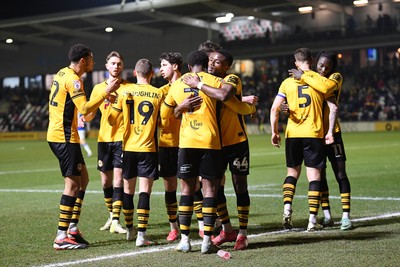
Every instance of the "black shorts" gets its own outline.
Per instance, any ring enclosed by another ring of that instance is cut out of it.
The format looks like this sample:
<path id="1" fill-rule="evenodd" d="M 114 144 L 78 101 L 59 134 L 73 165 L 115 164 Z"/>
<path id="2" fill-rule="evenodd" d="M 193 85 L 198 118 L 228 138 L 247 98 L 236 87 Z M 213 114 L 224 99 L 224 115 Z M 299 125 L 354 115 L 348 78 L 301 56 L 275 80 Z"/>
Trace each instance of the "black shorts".
<path id="1" fill-rule="evenodd" d="M 314 138 L 286 138 L 285 142 L 286 158 L 286 163 L 287 167 L 294 167 L 298 166 L 302 164 L 303 160 L 306 167 L 318 168 L 319 169 L 325 168 L 326 164 L 325 148 L 324 139 Z"/>
<path id="2" fill-rule="evenodd" d="M 122 175 L 124 179 L 130 179 L 136 177 L 152 178 L 157 181 L 158 177 L 158 152 L 137 152 L 123 151 L 123 166 Z"/>
<path id="3" fill-rule="evenodd" d="M 222 150 L 223 157 L 222 161 L 224 172 L 229 164 L 230 173 L 241 176 L 245 176 L 249 175 L 249 166 L 250 162 L 249 151 L 249 145 L 247 139 L 246 141 L 236 144 L 228 146 L 223 147 Z"/>
<path id="4" fill-rule="evenodd" d="M 177 147 L 159 147 L 159 176 L 164 177 L 174 177 L 177 175 L 178 163 L 178 152 L 179 148 Z"/>
<path id="5" fill-rule="evenodd" d="M 81 147 L 79 143 L 62 143 L 48 142 L 50 147 L 52 151 L 59 161 L 60 169 L 63 177 L 80 176 L 81 174 L 82 165 L 86 165 L 82 154 Z"/>
<path id="6" fill-rule="evenodd" d="M 222 178 L 223 171 L 221 163 L 222 155 L 222 150 L 206 149 L 184 148 L 180 148 L 178 154 L 178 177 L 183 179 L 196 177 L 200 176 L 204 179 L 209 179 L 209 180 Z"/>
<path id="7" fill-rule="evenodd" d="M 118 142 L 98 142 L 98 156 L 97 169 L 100 171 L 104 172 L 112 170 L 115 168 L 122 168 L 123 164 L 122 159 L 122 142 L 120 141 Z"/>
<path id="8" fill-rule="evenodd" d="M 326 154 L 330 162 L 346 161 L 346 157 L 344 145 L 341 134 L 341 132 L 338 132 L 334 134 L 334 143 L 329 145 L 326 145 Z"/>

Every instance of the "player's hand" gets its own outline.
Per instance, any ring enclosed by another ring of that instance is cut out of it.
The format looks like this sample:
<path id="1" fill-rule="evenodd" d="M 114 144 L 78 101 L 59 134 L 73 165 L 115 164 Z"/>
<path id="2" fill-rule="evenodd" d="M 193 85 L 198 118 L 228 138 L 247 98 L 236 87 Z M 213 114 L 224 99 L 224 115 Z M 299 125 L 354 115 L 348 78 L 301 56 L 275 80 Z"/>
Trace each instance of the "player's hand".
<path id="1" fill-rule="evenodd" d="M 290 113 L 290 110 L 288 104 L 285 102 L 283 102 L 280 106 L 280 110 L 285 113 Z"/>
<path id="2" fill-rule="evenodd" d="M 327 133 L 325 137 L 325 144 L 328 145 L 333 144 L 334 142 L 334 137 L 332 133 Z"/>
<path id="3" fill-rule="evenodd" d="M 304 73 L 305 72 L 300 69 L 291 69 L 287 72 L 289 72 L 289 75 L 293 77 L 294 79 L 299 80 L 301 79 L 301 77 Z"/>
<path id="4" fill-rule="evenodd" d="M 107 81 L 108 84 L 107 91 L 109 94 L 116 91 L 119 88 L 120 84 L 120 79 L 116 78 L 109 78 Z"/>
<path id="5" fill-rule="evenodd" d="M 280 147 L 281 139 L 280 135 L 278 134 L 272 133 L 271 140 L 272 145 L 273 145 L 278 148 Z"/>
<path id="6" fill-rule="evenodd" d="M 248 95 L 250 96 L 243 96 L 242 98 L 242 102 L 247 103 L 253 105 L 257 104 L 258 100 L 258 96 L 252 95 Z"/>
<path id="7" fill-rule="evenodd" d="M 84 127 L 85 120 L 84 116 L 79 116 L 78 119 L 78 127 L 82 128 L 83 127 Z"/>
<path id="8" fill-rule="evenodd" d="M 115 103 L 117 96 L 113 94 L 111 94 L 107 96 L 107 100 L 111 103 Z"/>
<path id="9" fill-rule="evenodd" d="M 198 83 L 199 85 L 200 80 L 198 76 L 196 75 L 186 75 L 182 78 L 184 82 L 184 83 L 191 87 L 192 88 L 197 88 Z"/>
<path id="10" fill-rule="evenodd" d="M 198 108 L 202 104 L 203 100 L 201 96 L 195 96 L 192 94 L 191 94 L 184 100 L 179 104 L 184 111 L 191 110 Z"/>
<path id="11" fill-rule="evenodd" d="M 174 110 L 174 114 L 175 118 L 181 119 L 182 113 L 189 111 L 192 111 L 197 108 L 201 106 L 203 99 L 199 96 L 195 96 L 192 94 L 190 94 L 187 98 L 182 101 Z"/>

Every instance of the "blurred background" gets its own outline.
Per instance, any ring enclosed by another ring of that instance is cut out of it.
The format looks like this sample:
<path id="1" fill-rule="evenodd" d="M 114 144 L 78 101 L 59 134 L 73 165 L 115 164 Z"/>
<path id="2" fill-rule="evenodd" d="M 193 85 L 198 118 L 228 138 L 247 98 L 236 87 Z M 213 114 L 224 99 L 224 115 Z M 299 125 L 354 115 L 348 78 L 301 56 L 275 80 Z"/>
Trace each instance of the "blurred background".
<path id="1" fill-rule="evenodd" d="M 3 134 L 0 140 L 5 140 L 4 133 L 47 131 L 48 117 L 48 97 L 53 75 L 61 68 L 69 65 L 68 54 L 69 47 L 76 43 L 84 43 L 92 48 L 96 63 L 94 71 L 84 76 L 86 94 L 90 95 L 93 85 L 103 81 L 107 75 L 104 65 L 107 54 L 113 50 L 119 51 L 125 58 L 124 79 L 135 81 L 132 73 L 134 65 L 139 58 L 147 58 L 152 61 L 156 71 L 152 84 L 158 87 L 167 82 L 158 74 L 160 54 L 164 52 L 180 52 L 185 60 L 189 52 L 198 48 L 199 44 L 207 40 L 217 43 L 233 54 L 235 60 L 231 70 L 242 78 L 244 95 L 254 94 L 258 96 L 257 116 L 247 118 L 250 132 L 262 134 L 268 132 L 269 110 L 280 84 L 288 75 L 287 70 L 294 67 L 293 51 L 300 47 L 309 47 L 316 56 L 320 50 L 331 50 L 338 53 L 338 69 L 344 77 L 339 116 L 345 131 L 376 129 L 380 127 L 384 130 L 400 130 L 399 105 L 400 1 L 388 0 L 353 1 L 349 0 L 328 1 L 276 0 L 219 0 L 84 0 L 55 1 L 43 0 L 39 1 L 15 1 L 0 9 L 0 130 Z M 91 130 L 98 128 L 98 120 L 91 123 Z M 359 122 L 368 123 L 361 127 Z"/>

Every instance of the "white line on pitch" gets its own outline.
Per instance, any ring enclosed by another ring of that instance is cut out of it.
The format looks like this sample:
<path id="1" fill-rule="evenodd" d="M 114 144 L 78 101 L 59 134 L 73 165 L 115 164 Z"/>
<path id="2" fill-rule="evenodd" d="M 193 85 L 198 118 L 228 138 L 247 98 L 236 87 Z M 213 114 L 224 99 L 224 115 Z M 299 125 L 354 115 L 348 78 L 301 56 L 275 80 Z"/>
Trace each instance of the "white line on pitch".
<path id="1" fill-rule="evenodd" d="M 131 257 L 143 254 L 144 253 L 152 253 L 169 250 L 174 249 L 175 245 L 167 245 L 163 246 L 145 249 L 143 250 L 125 253 L 115 254 L 110 255 L 91 258 L 67 262 L 63 262 L 45 265 L 41 267 L 53 267 L 66 266 L 86 263 L 90 263 L 105 260 L 127 257 Z M 391 213 L 361 218 L 351 220 L 354 222 L 369 221 L 387 218 L 398 217 L 400 216 L 400 212 L 395 213 Z M 257 234 L 253 234 L 248 236 L 249 239 L 262 236 L 272 235 L 286 233 L 290 230 L 278 230 L 280 231 L 275 231 Z M 203 241 L 192 242 L 192 245 L 199 245 Z"/>

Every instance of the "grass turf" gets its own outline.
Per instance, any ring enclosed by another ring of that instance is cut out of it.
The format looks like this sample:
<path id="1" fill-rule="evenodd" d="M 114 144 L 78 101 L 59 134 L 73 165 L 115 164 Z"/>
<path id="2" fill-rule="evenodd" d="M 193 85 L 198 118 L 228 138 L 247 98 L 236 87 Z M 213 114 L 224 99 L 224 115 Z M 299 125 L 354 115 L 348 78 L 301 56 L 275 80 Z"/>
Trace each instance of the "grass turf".
<path id="1" fill-rule="evenodd" d="M 105 206 L 98 172 L 96 168 L 96 155 L 86 160 L 91 181 L 84 201 L 80 224 L 80 228 L 91 244 L 88 249 L 73 251 L 55 251 L 52 246 L 57 226 L 59 204 L 63 183 L 57 162 L 45 141 L 0 142 L 0 197 L 2 201 L 0 228 L 0 257 L 2 266 L 36 266 L 40 265 L 61 266 L 168 266 L 178 264 L 184 266 L 250 266 L 281 266 L 285 265 L 306 266 L 314 265 L 333 266 L 397 266 L 400 258 L 397 248 L 400 243 L 400 196 L 398 182 L 400 175 L 400 132 L 378 132 L 374 133 L 343 133 L 347 157 L 347 170 L 352 190 L 351 215 L 355 228 L 350 231 L 340 231 L 339 226 L 341 211 L 338 187 L 329 165 L 327 173 L 331 194 L 332 214 L 336 223 L 334 227 L 313 233 L 304 233 L 308 218 L 307 190 L 308 186 L 304 171 L 299 181 L 293 206 L 294 231 L 282 231 L 282 183 L 286 173 L 284 151 L 284 146 L 278 149 L 270 145 L 270 135 L 250 136 L 251 155 L 249 185 L 251 204 L 249 227 L 249 248 L 244 251 L 233 251 L 233 243 L 222 244 L 222 248 L 232 253 L 231 260 L 223 260 L 215 255 L 200 255 L 200 240 L 197 236 L 197 223 L 193 215 L 191 238 L 194 252 L 185 254 L 174 251 L 174 244 L 168 244 L 165 239 L 169 230 L 168 222 L 164 205 L 163 184 L 161 179 L 155 182 L 151 199 L 151 208 L 148 235 L 159 242 L 159 246 L 147 248 L 136 248 L 133 242 L 126 241 L 124 236 L 98 230 L 106 221 L 108 213 Z M 235 207 L 236 202 L 232 185 L 228 178 L 225 190 L 232 223 L 237 229 L 238 221 Z M 91 147 L 95 151 L 97 146 L 95 140 L 89 139 Z M 135 195 L 135 207 L 138 200 Z"/>

